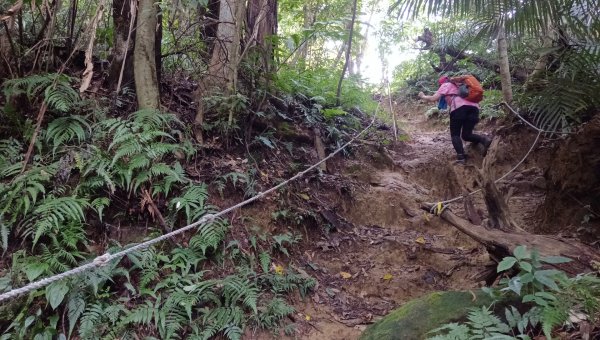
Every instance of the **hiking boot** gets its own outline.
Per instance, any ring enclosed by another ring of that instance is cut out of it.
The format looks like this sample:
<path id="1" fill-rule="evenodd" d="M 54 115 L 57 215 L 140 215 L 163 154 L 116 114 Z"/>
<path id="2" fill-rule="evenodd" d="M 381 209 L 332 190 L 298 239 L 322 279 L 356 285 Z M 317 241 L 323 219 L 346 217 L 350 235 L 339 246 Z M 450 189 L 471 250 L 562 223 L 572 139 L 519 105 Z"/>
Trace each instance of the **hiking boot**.
<path id="1" fill-rule="evenodd" d="M 492 139 L 485 137 L 484 136 L 483 147 L 483 156 L 485 157 L 492 142 Z"/>
<path id="2" fill-rule="evenodd" d="M 462 165 L 466 164 L 466 155 L 462 154 L 458 154 L 457 157 L 456 164 Z"/>

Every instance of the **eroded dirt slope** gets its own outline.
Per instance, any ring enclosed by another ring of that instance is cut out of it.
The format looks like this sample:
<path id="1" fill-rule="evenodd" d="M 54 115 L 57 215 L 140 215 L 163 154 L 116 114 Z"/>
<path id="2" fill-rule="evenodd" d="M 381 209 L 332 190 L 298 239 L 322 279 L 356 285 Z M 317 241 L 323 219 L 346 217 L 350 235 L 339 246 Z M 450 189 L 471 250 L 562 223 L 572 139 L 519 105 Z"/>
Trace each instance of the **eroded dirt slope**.
<path id="1" fill-rule="evenodd" d="M 408 140 L 382 148 L 376 148 L 365 146 L 357 159 L 345 161 L 341 173 L 357 181 L 350 198 L 327 202 L 328 207 L 338 224 L 338 229 L 324 236 L 314 237 L 301 258 L 295 259 L 320 283 L 313 296 L 297 302 L 298 316 L 302 321 L 300 339 L 356 339 L 368 324 L 405 302 L 435 290 L 461 290 L 475 288 L 481 285 L 477 277 L 490 262 L 487 252 L 475 242 L 438 218 L 419 210 L 419 203 L 448 199 L 478 188 L 477 168 L 481 166 L 481 150 L 466 147 L 471 157 L 466 167 L 455 165 L 449 134 L 445 125 L 428 121 L 416 110 L 413 114 L 401 109 L 397 114 Z M 504 180 L 513 187 L 509 204 L 518 223 L 526 230 L 533 225 L 536 209 L 544 199 L 543 183 L 540 179 L 539 157 L 532 157 Z M 535 136 L 527 134 L 516 144 L 511 140 L 500 143 L 507 149 L 502 151 L 496 168 L 500 177 L 512 168 L 526 152 Z M 485 206 L 480 195 L 474 195 L 472 201 L 481 219 L 478 223 L 485 223 Z M 457 202 L 451 208 L 460 215 L 465 216 L 463 202 Z M 494 127 L 487 127 L 488 134 Z"/>

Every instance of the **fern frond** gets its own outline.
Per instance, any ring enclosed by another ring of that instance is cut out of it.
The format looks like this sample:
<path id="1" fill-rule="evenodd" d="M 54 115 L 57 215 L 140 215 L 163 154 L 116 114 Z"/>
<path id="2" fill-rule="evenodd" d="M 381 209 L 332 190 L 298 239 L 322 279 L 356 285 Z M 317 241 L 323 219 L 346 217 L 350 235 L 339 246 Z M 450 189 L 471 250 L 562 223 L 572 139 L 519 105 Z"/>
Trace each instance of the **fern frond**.
<path id="1" fill-rule="evenodd" d="M 200 335 L 200 338 L 208 340 L 220 332 L 225 330 L 230 327 L 238 327 L 242 325 L 244 315 L 243 310 L 236 306 L 234 307 L 219 307 L 210 309 L 206 308 L 203 312 L 203 316 L 202 320 L 204 328 Z"/>
<path id="2" fill-rule="evenodd" d="M 26 94 L 29 99 L 32 100 L 43 94 L 49 109 L 61 112 L 67 112 L 76 103 L 80 100 L 79 95 L 71 86 L 72 78 L 62 74 L 55 73 L 51 74 L 39 74 L 21 78 L 8 80 L 4 82 L 4 92 L 7 99 L 20 94 Z"/>
<path id="3" fill-rule="evenodd" d="M 271 257 L 269 253 L 265 252 L 261 252 L 259 255 L 259 261 L 262 269 L 264 273 L 268 273 L 269 271 L 270 266 L 271 262 Z"/>
<path id="4" fill-rule="evenodd" d="M 46 141 L 52 141 L 53 147 L 53 152 L 55 152 L 58 147 L 65 143 L 75 140 L 80 143 L 84 141 L 91 132 L 91 127 L 88 121 L 83 116 L 72 115 L 58 118 L 49 123 L 46 132 Z"/>
<path id="5" fill-rule="evenodd" d="M 85 310 L 86 304 L 83 293 L 81 291 L 77 291 L 68 295 L 69 297 L 67 305 L 67 311 L 68 309 L 67 315 L 69 323 L 69 337 L 75 328 L 76 323 L 83 314 Z"/>
<path id="6" fill-rule="evenodd" d="M 203 255 L 206 255 L 206 252 L 209 248 L 216 249 L 223 240 L 225 236 L 228 226 L 223 220 L 217 220 L 200 226 L 199 225 L 197 234 L 193 236 L 190 240 L 190 247 L 201 251 Z"/>
<path id="7" fill-rule="evenodd" d="M 79 334 L 82 339 L 97 339 L 102 333 L 98 326 L 102 324 L 104 309 L 101 303 L 95 303 L 88 307 L 83 314 L 79 328 Z"/>
<path id="8" fill-rule="evenodd" d="M 80 223 L 85 220 L 84 209 L 90 206 L 86 199 L 74 197 L 57 197 L 49 196 L 37 204 L 30 217 L 24 220 L 21 224 L 23 228 L 23 237 L 32 237 L 33 247 L 40 238 L 44 235 L 54 231 L 55 235 L 64 223 L 75 222 Z"/>
<path id="9" fill-rule="evenodd" d="M 279 325 L 282 320 L 289 315 L 293 314 L 295 310 L 292 306 L 288 305 L 283 299 L 279 298 L 275 298 L 270 300 L 267 305 L 258 307 L 258 315 L 255 316 L 254 319 L 257 326 L 263 329 L 271 329 Z"/>
<path id="10" fill-rule="evenodd" d="M 225 305 L 229 306 L 237 304 L 239 300 L 246 306 L 250 308 L 255 313 L 257 313 L 257 302 L 259 294 L 259 291 L 254 282 L 253 282 L 246 278 L 242 278 L 236 275 L 227 277 L 223 281 L 223 295 L 225 299 Z"/>
<path id="11" fill-rule="evenodd" d="M 207 186 L 203 183 L 199 184 L 192 184 L 182 189 L 183 195 L 172 199 L 169 204 L 169 208 L 175 215 L 180 211 L 184 212 L 188 224 L 192 223 L 195 216 L 203 215 L 207 213 L 205 205 L 208 195 Z"/>

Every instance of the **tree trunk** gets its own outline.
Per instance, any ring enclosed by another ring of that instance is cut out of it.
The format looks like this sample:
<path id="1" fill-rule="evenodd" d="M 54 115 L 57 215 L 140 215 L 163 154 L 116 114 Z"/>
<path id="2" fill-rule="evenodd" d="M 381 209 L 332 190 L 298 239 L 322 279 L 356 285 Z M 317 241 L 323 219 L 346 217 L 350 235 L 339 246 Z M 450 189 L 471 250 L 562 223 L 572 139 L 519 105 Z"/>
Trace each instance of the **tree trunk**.
<path id="1" fill-rule="evenodd" d="M 249 37 L 245 43 L 247 49 L 255 45 L 259 47 L 267 70 L 269 70 L 273 60 L 273 45 L 271 39 L 271 37 L 275 36 L 277 31 L 277 0 L 250 0 L 247 7 L 246 20 Z"/>
<path id="2" fill-rule="evenodd" d="M 133 86 L 134 82 L 133 65 L 133 43 L 135 40 L 135 13 L 136 5 L 134 1 L 128 0 L 113 0 L 113 4 L 112 13 L 114 25 L 113 51 L 110 64 L 109 73 L 106 83 L 109 89 L 119 91 L 122 86 L 129 87 Z"/>
<path id="3" fill-rule="evenodd" d="M 307 38 L 303 34 L 303 39 L 300 43 L 298 49 L 291 62 L 292 65 L 296 65 L 299 60 L 303 62 L 303 66 L 306 64 L 306 60 L 308 56 L 308 49 L 309 43 Z M 303 3 L 303 14 L 304 12 L 303 21 L 303 27 L 305 31 L 309 29 L 314 23 L 316 19 L 316 15 L 307 2 Z"/>
<path id="4" fill-rule="evenodd" d="M 157 7 L 154 0 L 139 0 L 139 13 L 137 29 L 135 40 L 134 61 L 134 75 L 139 109 L 158 109 L 160 104 L 159 91 L 155 54 L 157 19 Z"/>
<path id="5" fill-rule="evenodd" d="M 352 46 L 353 33 L 354 29 L 354 25 L 356 17 L 357 4 L 357 0 L 354 0 L 353 3 L 352 14 L 352 18 L 350 24 L 349 34 L 348 38 L 346 54 L 344 65 L 341 73 L 337 88 L 336 99 L 336 105 L 338 106 L 340 105 L 342 84 L 348 65 L 350 61 L 350 57 Z"/>
<path id="6" fill-rule="evenodd" d="M 529 89 L 535 84 L 535 80 L 543 74 L 547 67 L 550 54 L 546 51 L 553 46 L 553 30 L 552 25 L 549 20 L 549 25 L 546 29 L 543 35 L 542 40 L 542 52 L 537 60 L 533 70 L 527 79 L 525 83 L 525 88 Z"/>
<path id="7" fill-rule="evenodd" d="M 511 103 L 513 99 L 510 68 L 508 56 L 508 46 L 506 38 L 504 23 L 502 22 L 499 26 L 498 30 L 497 41 L 501 82 L 503 97 L 507 103 Z"/>
<path id="8" fill-rule="evenodd" d="M 239 25 L 237 21 L 238 15 L 238 11 L 240 0 L 221 0 L 219 11 L 219 22 L 217 30 L 215 45 L 212 52 L 208 73 L 211 79 L 210 82 L 214 87 L 224 88 L 232 78 L 234 72 L 233 65 L 237 60 L 236 50 L 239 54 L 239 47 L 235 46 L 235 42 L 239 41 L 240 33 L 238 29 Z"/>
<path id="9" fill-rule="evenodd" d="M 155 31 L 155 60 L 157 79 L 158 89 L 160 95 L 160 87 L 162 76 L 162 51 L 161 46 L 162 48 L 163 24 L 163 18 L 162 11 L 159 11 L 157 15 L 157 25 Z"/>
<path id="10" fill-rule="evenodd" d="M 199 87 L 196 93 L 196 100 L 198 104 L 197 110 L 194 122 L 194 133 L 198 142 L 202 143 L 203 139 L 202 131 L 202 127 L 204 120 L 204 109 L 203 97 L 215 93 L 219 93 L 227 95 L 234 93 L 237 87 L 237 72 L 240 55 L 241 29 L 240 29 L 245 11 L 243 0 L 221 0 L 219 7 L 219 23 L 217 28 L 215 45 L 213 47 L 208 69 L 208 75 L 199 83 Z M 229 122 L 231 125 L 232 112 L 229 112 Z"/>

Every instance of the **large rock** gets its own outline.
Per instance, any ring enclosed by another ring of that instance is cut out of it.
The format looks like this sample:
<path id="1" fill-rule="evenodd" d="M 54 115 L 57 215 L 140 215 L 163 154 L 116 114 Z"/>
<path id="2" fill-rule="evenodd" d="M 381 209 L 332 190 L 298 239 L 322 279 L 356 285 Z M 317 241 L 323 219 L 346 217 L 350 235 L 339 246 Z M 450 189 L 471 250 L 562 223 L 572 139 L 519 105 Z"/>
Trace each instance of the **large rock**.
<path id="1" fill-rule="evenodd" d="M 472 292 L 435 292 L 418 299 L 412 300 L 369 327 L 364 332 L 361 336 L 360 340 L 377 340 L 408 339 L 412 340 L 425 339 L 433 334 L 428 334 L 428 332 L 446 323 L 455 322 L 466 320 L 466 316 L 470 308 L 491 305 L 493 301 L 487 294 L 479 290 Z"/>

